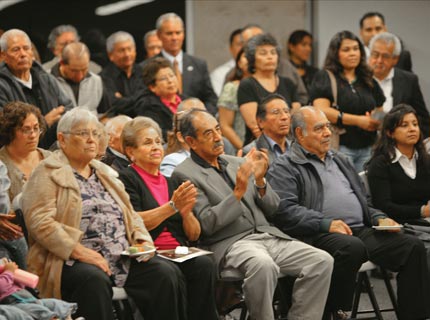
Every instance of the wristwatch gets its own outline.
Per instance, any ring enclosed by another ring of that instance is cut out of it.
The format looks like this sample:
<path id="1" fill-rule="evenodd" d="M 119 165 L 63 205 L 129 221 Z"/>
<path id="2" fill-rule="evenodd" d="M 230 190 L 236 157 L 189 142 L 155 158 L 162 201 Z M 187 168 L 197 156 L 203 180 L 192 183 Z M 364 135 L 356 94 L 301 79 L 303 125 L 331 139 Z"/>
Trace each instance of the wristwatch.
<path id="1" fill-rule="evenodd" d="M 255 180 L 254 179 L 254 183 L 255 187 L 259 190 L 267 188 L 266 187 L 266 180 L 263 176 L 263 180 L 264 184 L 261 186 L 257 185 Z"/>
<path id="2" fill-rule="evenodd" d="M 176 208 L 174 201 L 170 200 L 168 204 L 169 204 L 170 207 L 176 212 L 180 211 Z"/>

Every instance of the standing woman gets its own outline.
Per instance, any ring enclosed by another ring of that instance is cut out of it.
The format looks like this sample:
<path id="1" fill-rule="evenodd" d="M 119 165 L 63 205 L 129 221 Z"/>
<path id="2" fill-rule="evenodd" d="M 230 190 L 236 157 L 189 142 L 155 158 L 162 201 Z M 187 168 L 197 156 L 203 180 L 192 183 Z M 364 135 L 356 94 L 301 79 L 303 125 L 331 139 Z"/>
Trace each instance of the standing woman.
<path id="1" fill-rule="evenodd" d="M 234 70 L 232 74 L 228 76 L 227 81 L 223 88 L 218 101 L 219 121 L 224 137 L 226 137 L 237 150 L 241 149 L 243 147 L 243 143 L 245 139 L 246 127 L 244 120 L 240 112 L 238 104 L 237 95 L 239 84 L 241 80 L 250 76 L 248 69 L 248 66 L 243 47 L 238 53 Z"/>
<path id="2" fill-rule="evenodd" d="M 301 77 L 306 87 L 307 91 L 309 91 L 310 86 L 314 77 L 318 70 L 318 69 L 308 64 L 307 62 L 310 58 L 312 51 L 312 45 L 313 39 L 312 35 L 308 32 L 304 30 L 295 30 L 290 36 L 287 43 L 288 53 L 290 61 L 296 69 L 298 73 Z"/>
<path id="3" fill-rule="evenodd" d="M 350 157 L 357 171 L 362 171 L 364 163 L 370 158 L 371 148 L 376 139 L 376 131 L 381 123 L 370 116 L 377 109 L 382 109 L 385 98 L 382 90 L 373 78 L 372 73 L 366 63 L 364 48 L 358 37 L 349 31 L 343 31 L 336 34 L 330 42 L 323 70 L 316 74 L 310 90 L 310 96 L 313 105 L 324 112 L 330 122 L 340 127 L 344 127 L 347 131 L 340 136 L 340 145 L 339 150 Z M 326 70 L 330 71 L 334 74 L 337 86 L 337 108 L 333 108 L 332 104 L 334 100 L 332 88 L 329 76 Z"/>
<path id="4" fill-rule="evenodd" d="M 385 116 L 380 138 L 377 143 L 368 166 L 368 180 L 374 206 L 385 212 L 392 218 L 401 223 L 423 224 L 430 225 L 424 218 L 430 218 L 430 157 L 425 148 L 420 131 L 418 118 L 415 109 L 405 103 L 396 106 Z"/>
<path id="5" fill-rule="evenodd" d="M 262 99 L 271 93 L 277 93 L 283 96 L 287 102 L 288 106 L 293 109 L 301 107 L 296 91 L 296 87 L 290 79 L 278 76 L 277 71 L 281 51 L 275 38 L 269 34 L 260 34 L 249 39 L 245 47 L 245 53 L 248 64 L 248 70 L 251 74 L 251 77 L 241 80 L 238 91 L 238 102 L 240 110 L 248 129 L 245 144 L 249 143 L 253 139 L 259 137 L 262 133 L 257 123 L 256 116 L 257 107 Z"/>
<path id="6" fill-rule="evenodd" d="M 148 117 L 137 117 L 125 125 L 122 134 L 123 149 L 130 160 L 132 165 L 120 172 L 120 178 L 123 182 L 133 207 L 141 216 L 154 241 L 155 246 L 161 249 L 174 249 L 178 246 L 187 246 L 191 242 L 198 240 L 201 231 L 199 223 L 192 212 L 197 196 L 197 190 L 188 180 L 175 189 L 172 181 L 161 174 L 159 168 L 164 155 L 161 130 L 157 123 Z M 165 264 L 170 268 L 172 274 L 185 284 L 186 290 L 183 308 L 187 314 L 184 319 L 193 320 L 207 319 L 212 320 L 218 320 L 214 295 L 215 271 L 215 262 L 208 256 L 200 256 L 181 263 L 177 263 L 165 260 Z"/>

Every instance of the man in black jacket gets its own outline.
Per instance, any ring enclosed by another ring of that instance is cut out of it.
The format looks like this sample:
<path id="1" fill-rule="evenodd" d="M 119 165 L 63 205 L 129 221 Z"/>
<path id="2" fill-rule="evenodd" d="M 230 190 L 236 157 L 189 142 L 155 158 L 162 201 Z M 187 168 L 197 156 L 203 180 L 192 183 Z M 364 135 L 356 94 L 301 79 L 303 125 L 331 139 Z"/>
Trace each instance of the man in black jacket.
<path id="1" fill-rule="evenodd" d="M 1 36 L 0 41 L 1 54 L 4 61 L 0 65 L 0 109 L 7 103 L 13 101 L 22 101 L 33 105 L 39 108 L 44 116 L 48 129 L 44 136 L 40 141 L 39 145 L 43 148 L 48 149 L 56 140 L 56 125 L 62 114 L 68 109 L 72 108 L 72 102 L 64 93 L 60 88 L 54 77 L 45 72 L 41 66 L 33 60 L 33 54 L 31 48 L 31 42 L 28 36 L 24 31 L 17 29 L 12 29 L 7 31 Z"/>
<path id="2" fill-rule="evenodd" d="M 398 272 L 398 302 L 400 319 L 422 319 L 430 317 L 430 309 L 426 299 L 430 293 L 430 282 L 424 244 L 416 237 L 399 232 L 399 225 L 383 213 L 369 206 L 361 181 L 354 168 L 344 155 L 330 151 L 331 125 L 324 113 L 312 107 L 303 107 L 292 115 L 292 131 L 295 139 L 288 153 L 276 159 L 269 169 L 267 176 L 268 181 L 280 198 L 280 204 L 274 219 L 275 225 L 285 232 L 331 254 L 335 260 L 329 295 L 327 301 L 326 311 L 350 310 L 357 272 L 363 262 L 369 260 L 385 268 Z M 373 226 L 385 230 L 374 230 Z M 347 319 L 341 315 L 340 319 Z"/>
<path id="3" fill-rule="evenodd" d="M 373 69 L 374 77 L 381 87 L 386 98 L 383 108 L 385 112 L 389 112 L 391 108 L 401 103 L 407 104 L 413 107 L 416 111 L 419 118 L 421 130 L 424 138 L 429 136 L 430 126 L 430 116 L 424 101 L 417 76 L 411 72 L 405 71 L 395 67 L 399 58 L 401 50 L 401 44 L 399 39 L 394 35 L 386 32 L 375 35 L 369 43 L 370 55 L 368 62 Z"/>

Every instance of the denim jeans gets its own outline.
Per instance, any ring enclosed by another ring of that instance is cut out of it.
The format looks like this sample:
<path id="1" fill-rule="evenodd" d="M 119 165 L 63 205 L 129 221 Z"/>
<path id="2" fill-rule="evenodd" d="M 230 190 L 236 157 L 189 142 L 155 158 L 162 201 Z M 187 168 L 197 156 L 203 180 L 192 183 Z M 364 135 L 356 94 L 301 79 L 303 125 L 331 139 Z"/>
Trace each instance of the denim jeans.
<path id="1" fill-rule="evenodd" d="M 339 145 L 339 152 L 341 152 L 347 156 L 350 160 L 354 166 L 357 172 L 358 173 L 364 170 L 364 166 L 366 162 L 370 159 L 371 153 L 371 146 L 363 148 L 357 149 L 352 149 L 347 147 L 343 145 Z"/>

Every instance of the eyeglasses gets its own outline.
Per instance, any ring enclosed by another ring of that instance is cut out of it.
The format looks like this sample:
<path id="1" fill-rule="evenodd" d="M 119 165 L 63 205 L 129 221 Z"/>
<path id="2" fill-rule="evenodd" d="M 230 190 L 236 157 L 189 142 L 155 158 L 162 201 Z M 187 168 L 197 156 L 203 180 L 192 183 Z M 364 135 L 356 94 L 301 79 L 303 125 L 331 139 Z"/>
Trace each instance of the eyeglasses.
<path id="1" fill-rule="evenodd" d="M 26 127 L 24 128 L 19 128 L 23 135 L 29 136 L 34 133 L 37 135 L 39 135 L 43 133 L 43 129 L 39 128 L 41 127 L 28 128 L 30 127 Z"/>
<path id="2" fill-rule="evenodd" d="M 384 60 L 387 60 L 393 57 L 393 56 L 387 53 L 382 54 L 376 51 L 372 51 L 370 54 L 371 57 L 377 59 L 380 57 Z"/>
<path id="3" fill-rule="evenodd" d="M 277 108 L 266 111 L 270 114 L 271 114 L 275 116 L 279 116 L 283 113 L 289 115 L 290 115 L 290 112 L 288 107 L 279 109 Z"/>
<path id="4" fill-rule="evenodd" d="M 65 134 L 71 134 L 79 137 L 86 140 L 90 138 L 90 136 L 95 137 L 93 138 L 99 139 L 101 136 L 101 134 L 96 130 L 91 131 L 87 130 L 80 130 L 82 131 L 68 132 L 62 132 Z"/>
<path id="5" fill-rule="evenodd" d="M 157 81 L 165 81 L 172 80 L 176 78 L 176 75 L 172 73 L 166 75 L 155 79 Z"/>

